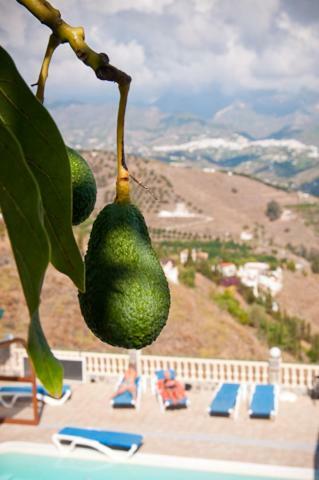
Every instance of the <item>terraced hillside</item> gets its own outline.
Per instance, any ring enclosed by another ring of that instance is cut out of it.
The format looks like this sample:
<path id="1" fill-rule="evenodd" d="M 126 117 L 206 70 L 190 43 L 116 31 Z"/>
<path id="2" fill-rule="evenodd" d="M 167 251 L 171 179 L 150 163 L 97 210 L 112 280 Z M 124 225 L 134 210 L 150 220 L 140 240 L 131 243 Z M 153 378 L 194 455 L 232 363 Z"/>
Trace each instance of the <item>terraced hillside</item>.
<path id="1" fill-rule="evenodd" d="M 154 241 L 166 239 L 233 239 L 239 242 L 242 232 L 249 232 L 254 236 L 250 242 L 256 251 L 284 255 L 289 253 L 286 247 L 287 242 L 297 247 L 302 244 L 315 248 L 318 244 L 318 230 L 301 215 L 299 205 L 304 205 L 306 198 L 300 198 L 296 192 L 289 194 L 244 177 L 232 176 L 218 172 L 212 173 L 193 168 L 186 168 L 169 166 L 156 161 L 129 156 L 127 160 L 131 174 L 142 186 L 132 180 L 134 201 L 138 204 L 144 213 Z M 171 285 L 172 306 L 168 323 L 158 340 L 144 351 L 151 353 L 176 355 L 211 356 L 230 358 L 266 358 L 268 347 L 265 341 L 259 337 L 253 327 L 239 324 L 228 312 L 219 308 L 213 301 L 213 294 L 217 286 L 197 273 L 195 288 L 190 288 L 184 285 Z M 113 347 L 106 346 L 93 336 L 82 320 L 77 300 L 77 293 L 69 279 L 50 268 L 45 281 L 40 312 L 45 331 L 52 347 L 104 351 L 115 351 Z M 0 322 L 0 336 L 10 332 L 26 336 L 28 317 L 4 225 L 0 223 L 0 307 L 6 311 Z M 114 198 L 115 184 L 115 158 L 113 154 L 87 150 L 84 154 L 94 171 L 98 187 L 98 200 L 92 219 L 100 209 Z M 308 275 L 307 279 L 311 295 L 307 297 L 308 307 L 294 291 L 302 292 L 304 284 L 302 273 L 295 276 L 290 275 L 281 297 L 283 305 L 315 324 L 317 316 L 311 296 L 319 294 L 317 276 Z M 283 214 L 281 218 L 272 222 L 264 215 L 269 200 L 275 200 L 282 206 Z M 84 253 L 92 220 L 75 229 L 75 235 Z M 310 196 L 306 201 L 315 202 Z"/>
<path id="2" fill-rule="evenodd" d="M 198 276 L 196 289 L 192 289 L 182 285 L 171 285 L 172 306 L 167 325 L 157 341 L 151 346 L 145 349 L 147 353 L 173 355 L 209 357 L 262 359 L 267 357 L 267 345 L 256 338 L 253 331 L 239 324 L 226 312 L 221 311 L 214 303 L 210 297 L 215 286 L 203 277 Z M 51 347 L 70 349 L 108 352 L 115 352 L 120 350 L 102 343 L 89 331 L 81 316 L 77 298 L 77 291 L 68 279 L 50 267 L 44 285 L 40 312 L 43 326 Z M 11 332 L 26 338 L 28 323 L 28 314 L 25 306 L 14 263 L 10 253 L 7 239 L 3 237 L 0 243 L 1 263 L 0 290 L 1 294 L 1 306 L 5 312 L 0 324 L 0 337 Z"/>
<path id="3" fill-rule="evenodd" d="M 200 169 L 170 166 L 154 160 L 147 160 L 134 156 L 128 156 L 127 162 L 131 173 L 145 188 L 132 180 L 133 190 L 133 199 L 141 208 L 151 229 L 153 239 L 176 238 L 228 238 L 239 239 L 243 229 L 252 232 L 259 245 L 273 243 L 284 246 L 288 243 L 295 245 L 305 244 L 309 247 L 318 245 L 318 234 L 303 217 L 298 207 L 306 202 L 312 204 L 319 205 L 318 199 L 304 194 L 290 193 L 265 185 L 260 182 L 245 177 L 218 172 L 204 171 Z M 110 153 L 85 151 L 84 155 L 92 166 L 97 179 L 98 191 L 97 210 L 114 199 L 115 193 L 115 156 Z M 265 215 L 267 203 L 272 200 L 278 201 L 284 213 L 278 221 L 272 223 Z"/>

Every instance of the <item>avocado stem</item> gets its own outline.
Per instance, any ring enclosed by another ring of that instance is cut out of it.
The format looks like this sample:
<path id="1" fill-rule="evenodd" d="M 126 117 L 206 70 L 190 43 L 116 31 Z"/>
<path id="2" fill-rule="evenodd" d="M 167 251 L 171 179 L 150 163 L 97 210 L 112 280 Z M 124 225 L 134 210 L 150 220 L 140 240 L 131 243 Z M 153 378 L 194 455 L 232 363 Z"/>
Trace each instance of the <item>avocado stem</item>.
<path id="1" fill-rule="evenodd" d="M 115 203 L 130 203 L 130 193 L 129 174 L 125 159 L 124 144 L 124 130 L 125 114 L 128 95 L 129 91 L 130 83 L 119 84 L 120 97 L 117 121 L 117 171 L 116 194 Z"/>
<path id="2" fill-rule="evenodd" d="M 42 64 L 38 80 L 36 84 L 37 88 L 36 96 L 43 105 L 44 99 L 44 93 L 46 81 L 48 77 L 49 66 L 54 52 L 57 47 L 61 44 L 61 40 L 55 35 L 51 33 L 48 43 L 47 47 Z"/>

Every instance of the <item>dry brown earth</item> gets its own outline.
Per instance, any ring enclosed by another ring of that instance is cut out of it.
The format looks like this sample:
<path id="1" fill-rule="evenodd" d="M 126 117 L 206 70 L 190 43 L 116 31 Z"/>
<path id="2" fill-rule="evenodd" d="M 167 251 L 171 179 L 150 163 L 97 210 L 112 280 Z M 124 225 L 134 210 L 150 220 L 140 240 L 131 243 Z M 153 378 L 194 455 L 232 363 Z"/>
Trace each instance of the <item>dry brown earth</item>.
<path id="1" fill-rule="evenodd" d="M 128 163 L 133 175 L 137 178 L 155 194 L 156 199 L 147 191 L 133 183 L 134 198 L 141 207 L 150 226 L 207 234 L 214 237 L 218 236 L 224 238 L 227 234 L 231 235 L 234 239 L 238 239 L 244 227 L 248 228 L 252 232 L 258 232 L 259 244 L 272 242 L 277 245 L 284 246 L 288 243 L 310 247 L 318 247 L 318 235 L 306 225 L 303 219 L 294 212 L 280 220 L 273 222 L 269 221 L 265 214 L 267 203 L 272 200 L 276 200 L 281 206 L 283 210 L 289 205 L 300 204 L 306 201 L 295 192 L 289 193 L 266 185 L 260 182 L 245 177 L 218 172 L 208 173 L 196 168 L 174 167 L 154 160 L 146 161 L 140 158 L 129 156 Z M 93 157 L 91 152 L 84 153 L 100 180 L 97 206 L 98 210 L 114 198 L 114 182 L 115 158 L 113 154 L 97 153 Z M 174 210 L 177 202 L 185 203 L 190 212 L 199 214 L 192 218 L 174 218 L 170 219 L 158 217 L 158 210 Z M 315 197 L 310 201 L 318 201 Z"/>
<path id="2" fill-rule="evenodd" d="M 319 275 L 308 274 L 306 277 L 302 272 L 293 272 L 285 271 L 284 274 L 283 289 L 278 296 L 278 300 L 281 307 L 291 314 L 304 318 L 311 322 L 313 332 L 319 332 Z"/>
<path id="3" fill-rule="evenodd" d="M 150 193 L 141 187 L 134 185 L 134 196 L 141 205 L 150 226 L 175 229 L 223 237 L 227 231 L 236 239 L 245 225 L 259 232 L 258 245 L 269 245 L 269 238 L 276 244 L 283 246 L 288 242 L 298 245 L 302 243 L 309 247 L 318 245 L 318 238 L 313 230 L 305 225 L 303 220 L 296 216 L 288 221 L 270 222 L 264 214 L 268 200 L 275 199 L 283 206 L 300 202 L 298 195 L 280 191 L 243 177 L 231 176 L 221 173 L 208 173 L 192 168 L 176 168 L 154 161 L 147 162 L 130 156 L 128 161 L 135 176 L 155 192 L 158 200 L 154 200 Z M 195 290 L 181 285 L 172 286 L 172 306 L 169 321 L 158 341 L 146 349 L 147 353 L 232 358 L 261 359 L 267 357 L 267 346 L 256 337 L 254 329 L 240 325 L 227 313 L 221 311 L 211 300 L 212 283 L 198 275 Z M 78 306 L 76 290 L 67 278 L 50 268 L 45 281 L 42 298 L 41 318 L 50 343 L 53 347 L 103 351 L 117 351 L 103 344 L 92 335 L 82 320 Z M 26 336 L 28 322 L 27 313 L 7 239 L 3 237 L 0 241 L 0 307 L 5 308 L 5 314 L 0 323 L 0 336 L 12 332 Z M 319 289 L 317 276 L 304 277 L 301 273 L 285 273 L 285 287 L 279 298 L 286 309 L 319 326 L 319 308 L 317 302 Z M 86 153 L 88 160 L 92 163 L 99 184 L 97 210 L 114 197 L 114 170 L 115 160 L 113 155 Z M 191 211 L 200 213 L 196 219 L 160 219 L 157 214 L 160 209 L 173 210 L 178 200 L 186 203 Z M 203 217 L 214 217 L 209 222 Z M 79 239 L 79 228 L 75 234 Z"/>
<path id="4" fill-rule="evenodd" d="M 182 285 L 171 285 L 172 305 L 167 325 L 157 341 L 151 346 L 145 349 L 145 353 L 170 355 L 251 359 L 264 359 L 267 355 L 267 347 L 255 337 L 253 329 L 241 326 L 228 314 L 221 311 L 212 301 L 211 296 L 213 284 L 198 274 L 196 281 L 196 288 L 192 289 Z M 76 290 L 68 278 L 60 274 L 50 267 L 47 274 L 43 289 L 40 312 L 43 326 L 45 333 L 51 346 L 56 348 L 115 352 L 120 350 L 104 344 L 94 337 L 83 321 L 78 304 Z M 28 316 L 19 284 L 15 267 L 12 258 L 7 265 L 1 267 L 0 286 L 1 295 L 0 306 L 5 309 L 5 314 L 0 322 L 0 336 L 11 333 L 27 337 Z M 1 242 L 1 255 L 8 251 Z"/>

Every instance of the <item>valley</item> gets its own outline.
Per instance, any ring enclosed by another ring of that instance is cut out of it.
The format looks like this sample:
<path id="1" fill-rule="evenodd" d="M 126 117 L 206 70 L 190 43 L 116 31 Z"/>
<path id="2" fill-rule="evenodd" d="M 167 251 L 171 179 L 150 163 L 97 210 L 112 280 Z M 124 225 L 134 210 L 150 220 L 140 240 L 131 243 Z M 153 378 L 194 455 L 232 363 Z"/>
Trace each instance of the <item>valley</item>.
<path id="1" fill-rule="evenodd" d="M 316 197 L 302 197 L 296 192 L 285 192 L 246 177 L 216 171 L 212 172 L 191 166 L 175 166 L 129 154 L 127 160 L 131 175 L 133 201 L 138 204 L 145 216 L 155 248 L 159 251 L 162 261 L 172 258 L 182 273 L 179 256 L 185 245 L 197 245 L 197 250 L 211 252 L 207 258 L 208 263 L 227 260 L 227 244 L 237 252 L 233 260 L 239 265 L 249 261 L 273 258 L 283 269 L 283 288 L 276 300 L 282 310 L 309 324 L 313 335 L 319 334 L 319 325 L 315 300 L 319 294 L 318 274 L 312 272 L 310 262 L 293 251 L 299 248 L 316 249 L 318 245 L 318 227 L 302 215 L 306 201 L 316 210 L 319 203 Z M 168 323 L 157 341 L 144 350 L 148 353 L 171 355 L 249 359 L 263 359 L 267 357 L 269 335 L 252 321 L 244 325 L 226 309 L 221 307 L 213 298 L 224 293 L 224 287 L 220 286 L 199 266 L 194 265 L 194 286 L 189 286 L 182 281 L 170 284 L 172 304 Z M 49 268 L 44 285 L 40 312 L 43 326 L 51 347 L 83 350 L 112 351 L 118 350 L 104 344 L 94 337 L 83 322 L 78 305 L 76 289 L 66 277 Z M 1 264 L 0 289 L 1 293 L 0 306 L 5 312 L 0 322 L 0 336 L 10 333 L 26 336 L 28 317 L 4 225 L 1 228 L 0 252 Z M 113 201 L 115 189 L 115 155 L 109 152 L 94 150 L 87 150 L 82 153 L 92 167 L 98 185 L 98 199 L 92 218 L 74 229 L 75 236 L 84 254 L 92 222 L 98 211 L 107 203 Z M 270 221 L 265 212 L 269 201 L 276 201 L 281 207 L 281 217 L 274 221 Z M 236 293 L 235 299 L 253 320 L 254 311 L 244 298 Z M 300 359 L 307 361 L 307 356 L 299 352 L 296 357 L 289 346 L 283 356 L 288 360 Z M 262 314 L 270 328 L 276 322 L 264 309 Z M 221 246 L 217 257 L 211 249 L 217 238 Z M 176 251 L 162 249 L 165 242 L 171 243 Z M 308 340 L 302 340 L 305 351 L 311 347 Z M 292 262 L 297 270 L 291 272 L 286 266 Z"/>

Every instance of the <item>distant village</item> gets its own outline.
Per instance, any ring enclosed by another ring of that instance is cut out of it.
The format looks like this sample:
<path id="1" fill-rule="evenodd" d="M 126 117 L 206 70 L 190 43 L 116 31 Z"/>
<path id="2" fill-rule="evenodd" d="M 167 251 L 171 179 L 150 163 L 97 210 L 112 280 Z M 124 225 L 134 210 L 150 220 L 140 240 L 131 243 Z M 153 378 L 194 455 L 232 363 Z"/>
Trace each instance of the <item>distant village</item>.
<path id="1" fill-rule="evenodd" d="M 216 271 L 220 274 L 221 280 L 221 285 L 227 287 L 241 284 L 252 289 L 253 294 L 257 298 L 269 294 L 274 297 L 280 292 L 283 286 L 283 279 L 282 268 L 278 267 L 274 270 L 271 269 L 269 264 L 265 262 L 248 262 L 239 267 L 231 262 L 221 262 L 216 265 L 211 266 L 212 271 Z M 179 262 L 180 266 L 185 266 L 190 260 L 194 263 L 202 261 L 207 261 L 209 257 L 208 252 L 193 248 L 191 249 L 184 249 L 179 252 Z M 169 259 L 163 259 L 162 262 L 163 269 L 167 278 L 172 283 L 179 284 L 179 266 L 176 261 Z"/>

